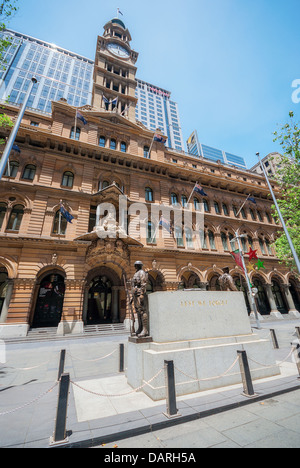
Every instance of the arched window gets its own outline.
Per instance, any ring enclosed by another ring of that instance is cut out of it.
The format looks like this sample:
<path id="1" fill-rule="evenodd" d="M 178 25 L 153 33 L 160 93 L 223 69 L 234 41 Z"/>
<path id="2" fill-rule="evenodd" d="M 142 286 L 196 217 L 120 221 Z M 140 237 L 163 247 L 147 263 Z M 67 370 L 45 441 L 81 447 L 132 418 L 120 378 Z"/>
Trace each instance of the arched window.
<path id="1" fill-rule="evenodd" d="M 229 216 L 229 212 L 226 204 L 224 203 L 223 202 L 222 207 L 223 211 L 225 216 Z"/>
<path id="2" fill-rule="evenodd" d="M 187 206 L 187 197 L 184 195 L 182 195 L 181 198 L 181 203 L 183 208 Z"/>
<path id="3" fill-rule="evenodd" d="M 106 140 L 105 136 L 100 136 L 99 141 L 99 146 L 101 147 L 105 147 L 106 141 Z"/>
<path id="4" fill-rule="evenodd" d="M 192 249 L 194 248 L 193 239 L 193 234 L 191 229 L 187 227 L 185 228 L 186 244 L 187 248 Z"/>
<path id="5" fill-rule="evenodd" d="M 259 243 L 261 250 L 262 254 L 266 254 L 264 243 L 264 240 L 261 238 L 259 238 Z"/>
<path id="6" fill-rule="evenodd" d="M 74 174 L 72 172 L 68 171 L 66 171 L 63 175 L 62 182 L 62 186 L 65 187 L 72 188 L 74 183 Z"/>
<path id="7" fill-rule="evenodd" d="M 174 206 L 178 204 L 178 198 L 176 194 L 175 193 L 171 193 L 171 204 Z"/>
<path id="8" fill-rule="evenodd" d="M 269 255 L 273 255 L 272 249 L 271 248 L 270 241 L 266 239 L 265 238 L 265 242 Z"/>
<path id="9" fill-rule="evenodd" d="M 15 178 L 17 175 L 19 167 L 19 162 L 17 161 L 11 161 L 7 167 L 5 172 L 5 176 L 13 178 Z"/>
<path id="10" fill-rule="evenodd" d="M 204 209 L 205 212 L 209 212 L 210 211 L 209 208 L 209 204 L 207 200 L 205 199 L 203 199 Z"/>
<path id="11" fill-rule="evenodd" d="M 226 233 L 222 232 L 221 234 L 221 238 L 223 246 L 224 251 L 228 251 L 229 250 L 228 245 L 228 239 Z"/>
<path id="12" fill-rule="evenodd" d="M 247 219 L 247 216 L 245 211 L 243 207 L 241 210 L 241 212 L 243 219 Z"/>
<path id="13" fill-rule="evenodd" d="M 241 241 L 243 252 L 246 253 L 247 251 L 247 242 L 245 237 L 241 237 Z"/>
<path id="14" fill-rule="evenodd" d="M 110 186 L 110 182 L 106 180 L 102 182 L 102 187 L 101 188 L 102 190 Z"/>
<path id="15" fill-rule="evenodd" d="M 15 205 L 12 210 L 10 216 L 7 227 L 7 230 L 15 231 L 17 232 L 19 231 L 22 220 L 24 213 L 24 207 L 21 205 Z"/>
<path id="16" fill-rule="evenodd" d="M 207 241 L 206 234 L 204 230 L 200 230 L 199 233 L 200 241 L 202 250 L 203 249 L 207 249 Z"/>
<path id="17" fill-rule="evenodd" d="M 127 146 L 126 142 L 121 142 L 120 148 L 122 153 L 123 151 L 125 154 L 127 150 Z"/>
<path id="18" fill-rule="evenodd" d="M 263 222 L 263 218 L 261 212 L 259 211 L 257 211 L 257 216 L 258 214 L 259 221 Z"/>
<path id="19" fill-rule="evenodd" d="M 237 207 L 234 205 L 232 206 L 234 214 L 237 218 L 238 214 L 238 210 L 239 211 Z"/>
<path id="20" fill-rule="evenodd" d="M 81 129 L 78 127 L 76 127 L 76 135 L 75 132 L 75 128 L 74 126 L 71 128 L 70 139 L 76 139 L 74 140 L 79 141 L 80 139 Z"/>
<path id="21" fill-rule="evenodd" d="M 149 202 L 153 202 L 153 192 L 151 188 L 150 187 L 146 187 L 145 192 L 145 200 Z"/>
<path id="22" fill-rule="evenodd" d="M 196 198 L 194 198 L 193 203 L 194 201 L 194 206 L 195 210 L 200 210 L 200 203 L 198 199 Z"/>
<path id="23" fill-rule="evenodd" d="M 115 139 L 111 139 L 110 144 L 110 149 L 115 150 L 116 150 L 116 146 L 117 144 Z"/>
<path id="24" fill-rule="evenodd" d="M 148 159 L 150 159 L 150 147 L 148 146 L 144 146 L 144 151 L 143 149 L 144 153 L 144 157 Z"/>
<path id="25" fill-rule="evenodd" d="M 216 249 L 215 243 L 215 239 L 214 234 L 210 229 L 208 232 L 208 234 L 210 246 L 211 249 L 214 250 Z"/>
<path id="26" fill-rule="evenodd" d="M 61 214 L 60 210 L 58 210 L 55 215 L 54 220 L 52 232 L 52 234 L 63 235 L 65 235 L 66 234 L 67 226 L 68 223 L 65 217 Z"/>
<path id="27" fill-rule="evenodd" d="M 182 228 L 180 226 L 176 226 L 175 229 L 175 237 L 177 242 L 177 246 L 180 247 L 184 247 L 184 242 L 182 232 Z"/>
<path id="28" fill-rule="evenodd" d="M 214 205 L 216 214 L 220 214 L 220 208 L 218 202 L 214 202 Z"/>
<path id="29" fill-rule="evenodd" d="M 254 212 L 251 208 L 250 210 L 250 214 L 253 221 L 257 220 L 256 219 L 256 217 Z"/>
<path id="30" fill-rule="evenodd" d="M 24 170 L 22 178 L 26 180 L 33 181 L 35 176 L 36 171 L 36 167 L 37 166 L 29 164 L 31 165 L 26 165 Z"/>
<path id="31" fill-rule="evenodd" d="M 251 236 L 247 236 L 249 237 L 246 239 L 248 239 L 248 243 L 250 248 L 253 248 L 253 244 L 254 246 L 253 241 L 253 240 Z"/>
<path id="32" fill-rule="evenodd" d="M 6 203 L 0 203 L 0 229 L 2 228 L 3 222 L 7 211 L 7 207 Z"/>

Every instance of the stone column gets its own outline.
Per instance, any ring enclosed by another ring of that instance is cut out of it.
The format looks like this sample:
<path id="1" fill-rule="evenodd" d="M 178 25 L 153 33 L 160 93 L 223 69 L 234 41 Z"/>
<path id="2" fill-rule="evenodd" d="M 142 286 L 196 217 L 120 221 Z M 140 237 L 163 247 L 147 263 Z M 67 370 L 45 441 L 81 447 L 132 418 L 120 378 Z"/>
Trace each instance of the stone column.
<path id="1" fill-rule="evenodd" d="M 112 289 L 112 322 L 115 323 L 119 323 L 119 287 L 117 286 L 113 286 Z"/>
<path id="2" fill-rule="evenodd" d="M 12 280 L 8 280 L 7 288 L 5 298 L 2 309 L 0 319 L 0 323 L 6 323 L 10 302 L 12 295 L 14 283 L 14 280 L 10 279 Z"/>
<path id="3" fill-rule="evenodd" d="M 289 315 L 291 315 L 295 317 L 300 318 L 300 314 L 297 310 L 295 306 L 294 302 L 290 289 L 290 285 L 288 284 L 283 284 L 282 286 L 284 291 L 286 300 L 287 300 L 289 312 Z"/>
<path id="4" fill-rule="evenodd" d="M 270 315 L 275 317 L 279 319 L 283 319 L 282 314 L 278 311 L 275 299 L 273 293 L 271 284 L 265 284 L 264 287 L 266 291 L 267 296 L 270 304 L 271 310 L 271 311 Z"/>

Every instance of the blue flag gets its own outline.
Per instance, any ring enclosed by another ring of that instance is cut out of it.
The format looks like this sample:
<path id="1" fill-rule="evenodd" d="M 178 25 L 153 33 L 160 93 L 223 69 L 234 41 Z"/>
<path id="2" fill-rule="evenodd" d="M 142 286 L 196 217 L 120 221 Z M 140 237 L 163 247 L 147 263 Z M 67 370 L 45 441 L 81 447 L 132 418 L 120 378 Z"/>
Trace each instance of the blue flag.
<path id="1" fill-rule="evenodd" d="M 12 149 L 17 152 L 20 153 L 21 153 L 21 152 L 20 148 L 16 145 L 13 145 Z"/>
<path id="2" fill-rule="evenodd" d="M 159 225 L 163 227 L 170 233 L 171 233 L 171 227 L 169 222 L 162 216 L 160 220 Z"/>
<path id="3" fill-rule="evenodd" d="M 77 119 L 83 122 L 83 123 L 85 126 L 88 122 L 87 121 L 82 114 L 78 111 L 77 112 Z"/>
<path id="4" fill-rule="evenodd" d="M 249 201 L 255 204 L 257 204 L 257 203 L 254 197 L 250 197 L 249 195 L 248 199 Z"/>
<path id="5" fill-rule="evenodd" d="M 208 196 L 204 191 L 202 187 L 198 184 L 196 184 L 194 188 L 194 191 L 199 194 L 203 196 Z"/>
<path id="6" fill-rule="evenodd" d="M 75 218 L 63 207 L 65 206 L 61 205 L 60 210 L 61 213 L 67 221 L 71 224 L 72 224 L 72 220 Z"/>
<path id="7" fill-rule="evenodd" d="M 154 139 L 155 143 L 156 142 L 164 143 L 165 144 L 167 140 L 167 138 L 161 135 L 157 134 L 155 134 Z"/>

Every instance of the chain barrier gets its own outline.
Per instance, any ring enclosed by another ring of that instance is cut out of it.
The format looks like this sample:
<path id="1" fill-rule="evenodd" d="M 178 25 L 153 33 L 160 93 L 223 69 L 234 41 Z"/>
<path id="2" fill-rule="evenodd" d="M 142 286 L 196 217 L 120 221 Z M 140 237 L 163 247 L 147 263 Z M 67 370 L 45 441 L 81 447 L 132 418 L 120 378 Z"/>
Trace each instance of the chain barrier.
<path id="1" fill-rule="evenodd" d="M 101 397 L 120 397 L 129 395 L 137 392 L 154 381 L 164 370 L 162 367 L 156 375 L 142 385 L 137 388 L 125 393 L 121 394 L 103 394 L 86 389 L 81 386 L 77 383 L 71 380 L 70 382 L 76 387 L 77 387 L 83 391 Z"/>
<path id="2" fill-rule="evenodd" d="M 6 415 L 16 412 L 30 405 L 35 403 L 41 399 L 49 393 L 53 391 L 53 390 L 58 384 L 58 382 L 54 382 L 56 383 L 49 389 L 41 394 L 33 400 L 22 405 L 18 407 L 11 410 L 5 411 L 7 412 L 0 413 L 0 417 Z"/>
<path id="3" fill-rule="evenodd" d="M 295 350 L 297 348 L 293 347 L 292 348 L 287 357 L 283 360 L 278 363 L 277 366 L 280 366 L 290 358 L 292 354 Z M 252 358 L 248 356 L 249 361 L 250 361 L 254 363 L 263 367 L 273 367 L 272 365 L 268 365 L 264 364 L 258 362 Z"/>
<path id="4" fill-rule="evenodd" d="M 74 356 L 68 351 L 67 352 L 68 355 L 73 359 L 83 362 L 95 362 L 106 359 L 107 358 L 111 356 L 117 352 L 118 351 L 117 349 L 115 350 L 109 354 L 105 356 L 98 358 L 90 360 L 87 360 L 79 358 Z"/>

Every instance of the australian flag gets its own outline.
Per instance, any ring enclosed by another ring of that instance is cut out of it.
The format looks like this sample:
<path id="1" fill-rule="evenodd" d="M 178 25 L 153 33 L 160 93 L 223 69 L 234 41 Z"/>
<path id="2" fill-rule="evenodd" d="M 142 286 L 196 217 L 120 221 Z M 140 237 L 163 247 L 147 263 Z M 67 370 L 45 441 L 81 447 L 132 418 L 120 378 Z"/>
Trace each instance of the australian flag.
<path id="1" fill-rule="evenodd" d="M 67 221 L 71 224 L 72 224 L 72 221 L 74 218 L 65 208 L 61 203 L 60 210 L 61 213 Z"/>
<path id="2" fill-rule="evenodd" d="M 167 140 L 167 138 L 161 135 L 157 134 L 155 134 L 154 139 L 154 141 L 158 142 L 163 143 L 165 144 Z"/>
<path id="3" fill-rule="evenodd" d="M 77 119 L 83 122 L 83 123 L 85 126 L 88 122 L 87 121 L 82 114 L 78 111 L 77 112 Z"/>
<path id="4" fill-rule="evenodd" d="M 208 196 L 203 189 L 199 184 L 196 184 L 194 190 L 197 193 L 203 196 Z"/>
<path id="5" fill-rule="evenodd" d="M 250 196 L 249 195 L 248 200 L 254 204 L 258 204 L 256 202 L 256 199 L 254 197 Z"/>
<path id="6" fill-rule="evenodd" d="M 21 151 L 19 147 L 17 146 L 19 145 L 14 144 L 12 148 L 13 150 L 19 153 L 21 153 Z"/>

